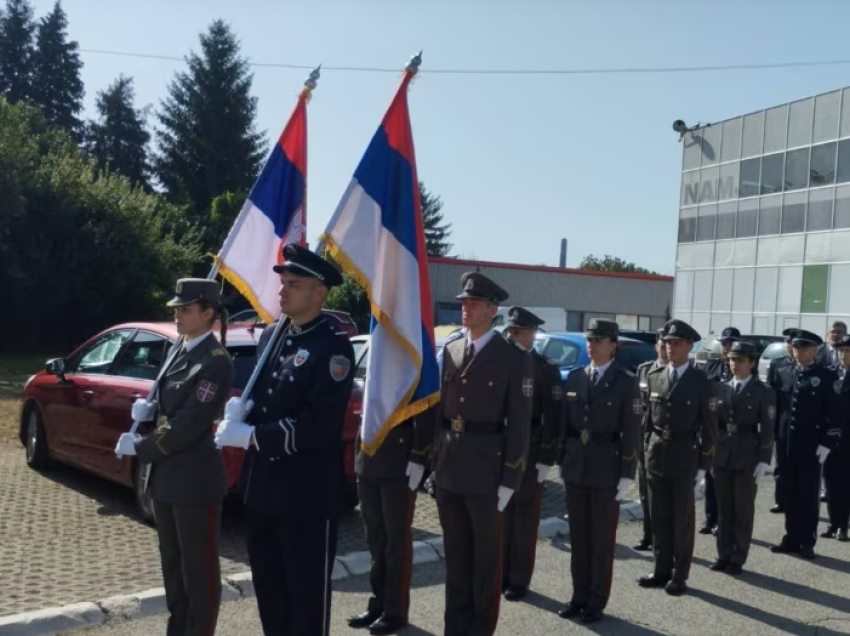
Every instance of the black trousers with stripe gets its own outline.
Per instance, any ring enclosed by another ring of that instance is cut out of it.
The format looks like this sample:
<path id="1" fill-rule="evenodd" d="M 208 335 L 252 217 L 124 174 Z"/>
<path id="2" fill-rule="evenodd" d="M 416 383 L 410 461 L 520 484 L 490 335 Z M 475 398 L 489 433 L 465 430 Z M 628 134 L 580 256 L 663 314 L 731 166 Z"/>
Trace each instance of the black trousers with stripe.
<path id="1" fill-rule="evenodd" d="M 213 636 L 216 630 L 221 594 L 221 580 L 219 560 L 220 520 L 221 508 L 220 504 L 190 505 L 179 505 L 153 501 L 167 605 L 170 614 L 167 625 L 166 636 Z"/>
<path id="2" fill-rule="evenodd" d="M 260 618 L 265 636 L 326 636 L 330 633 L 331 583 L 330 579 L 336 557 L 337 523 L 334 519 L 298 518 L 294 516 L 268 516 L 245 510 L 247 545 Z"/>

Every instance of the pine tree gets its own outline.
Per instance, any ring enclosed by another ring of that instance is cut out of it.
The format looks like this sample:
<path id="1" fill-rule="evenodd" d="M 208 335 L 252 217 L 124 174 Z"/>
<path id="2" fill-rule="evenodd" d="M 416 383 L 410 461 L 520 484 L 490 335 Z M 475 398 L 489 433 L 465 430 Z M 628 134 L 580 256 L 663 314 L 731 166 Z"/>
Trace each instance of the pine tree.
<path id="1" fill-rule="evenodd" d="M 222 20 L 216 20 L 200 38 L 201 53 L 191 52 L 187 58 L 188 70 L 177 74 L 169 86 L 167 99 L 162 102 L 158 119 L 161 125 L 157 135 L 160 153 L 155 162 L 156 172 L 170 199 L 188 205 L 189 210 L 204 227 L 209 226 L 209 214 L 213 199 L 224 192 L 249 191 L 259 171 L 266 152 L 264 138 L 255 128 L 257 101 L 250 93 L 253 79 L 247 60 L 240 56 L 240 43 L 231 30 Z M 221 246 L 207 245 L 208 250 L 216 251 Z"/>
<path id="2" fill-rule="evenodd" d="M 78 116 L 82 109 L 84 92 L 84 87 L 80 72 L 82 66 L 76 41 L 69 41 L 67 32 L 68 20 L 59 0 L 57 0 L 51 13 L 40 20 L 37 31 L 33 70 L 33 78 L 32 101 L 40 105 L 48 122 L 68 130 L 79 142 L 82 132 L 82 124 Z"/>
<path id="3" fill-rule="evenodd" d="M 33 86 L 34 38 L 36 27 L 33 16 L 33 9 L 28 0 L 7 0 L 5 13 L 0 13 L 0 94 L 4 95 L 11 104 L 31 99 Z"/>
<path id="4" fill-rule="evenodd" d="M 452 245 L 448 240 L 451 234 L 451 224 L 445 222 L 442 210 L 443 204 L 440 197 L 429 192 L 420 180 L 419 187 L 427 255 L 431 256 L 446 257 Z"/>
<path id="5" fill-rule="evenodd" d="M 145 126 L 145 112 L 135 109 L 134 102 L 135 96 L 132 78 L 121 76 L 105 90 L 98 93 L 96 103 L 98 120 L 89 123 L 86 135 L 86 144 L 90 152 L 96 159 L 100 168 L 126 176 L 135 185 L 140 185 L 148 191 L 150 170 L 147 147 L 151 137 Z"/>

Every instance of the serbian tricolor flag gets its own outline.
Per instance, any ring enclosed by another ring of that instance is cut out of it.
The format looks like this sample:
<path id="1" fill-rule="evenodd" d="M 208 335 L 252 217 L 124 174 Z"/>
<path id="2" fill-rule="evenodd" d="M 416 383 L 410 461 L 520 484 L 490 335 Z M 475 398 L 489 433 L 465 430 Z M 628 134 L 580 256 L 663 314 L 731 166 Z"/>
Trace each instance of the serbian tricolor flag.
<path id="1" fill-rule="evenodd" d="M 435 352 L 432 302 L 412 134 L 407 101 L 408 86 L 418 67 L 418 55 L 408 67 L 398 90 L 337 208 L 322 239 L 331 255 L 345 272 L 361 284 L 368 293 L 372 315 L 361 430 L 362 448 L 368 454 L 373 455 L 392 428 L 436 403 L 439 396 L 439 375 Z"/>
<path id="2" fill-rule="evenodd" d="M 290 119 L 273 148 L 263 169 L 215 260 L 219 273 L 247 299 L 267 325 L 280 316 L 278 292 L 280 284 L 278 275 L 271 268 L 282 260 L 281 247 L 292 242 L 306 246 L 307 119 L 306 107 L 310 94 L 309 86 L 302 91 Z"/>

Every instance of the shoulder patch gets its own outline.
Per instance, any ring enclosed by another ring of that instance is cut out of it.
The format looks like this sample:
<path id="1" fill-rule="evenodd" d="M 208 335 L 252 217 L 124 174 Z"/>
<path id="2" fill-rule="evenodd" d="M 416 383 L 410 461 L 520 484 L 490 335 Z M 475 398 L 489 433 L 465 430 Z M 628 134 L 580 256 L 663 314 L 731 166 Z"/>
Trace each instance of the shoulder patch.
<path id="1" fill-rule="evenodd" d="M 349 375 L 351 364 L 348 358 L 344 356 L 331 356 L 329 367 L 331 376 L 335 381 L 340 382 L 345 379 Z"/>
<path id="2" fill-rule="evenodd" d="M 226 356 L 227 352 L 222 348 L 216 348 L 211 351 L 211 355 L 214 357 L 219 357 Z"/>

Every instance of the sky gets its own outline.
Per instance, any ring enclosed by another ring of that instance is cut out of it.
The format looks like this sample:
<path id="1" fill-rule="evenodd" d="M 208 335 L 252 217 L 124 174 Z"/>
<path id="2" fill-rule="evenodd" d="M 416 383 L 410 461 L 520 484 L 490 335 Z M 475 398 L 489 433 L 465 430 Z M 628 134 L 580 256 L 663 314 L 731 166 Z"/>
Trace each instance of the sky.
<path id="1" fill-rule="evenodd" d="M 83 49 L 181 57 L 198 47 L 198 36 L 215 19 L 227 20 L 241 40 L 243 53 L 251 62 L 400 69 L 387 73 L 324 70 L 309 107 L 308 232 L 312 244 L 323 231 L 398 86 L 401 70 L 413 54 L 423 49 L 423 63 L 409 96 L 419 178 L 443 200 L 446 220 L 452 223 L 452 254 L 474 259 L 557 266 L 561 238 L 568 238 L 567 266 L 576 267 L 585 255 L 610 254 L 666 275 L 674 272 L 682 148 L 671 126 L 674 120 L 713 122 L 850 84 L 850 64 L 787 69 L 662 73 L 614 73 L 543 75 L 427 74 L 427 70 L 608 69 L 689 67 L 850 59 L 845 45 L 850 3 L 826 0 L 438 0 L 417 3 L 400 0 L 65 0 L 70 35 Z M 83 52 L 86 116 L 92 116 L 95 96 L 122 73 L 134 77 L 138 106 L 158 107 L 180 62 Z M 258 99 L 258 128 L 276 140 L 290 114 L 308 70 L 254 67 L 253 93 Z M 49 11 L 54 0 L 34 0 L 38 17 Z"/>

